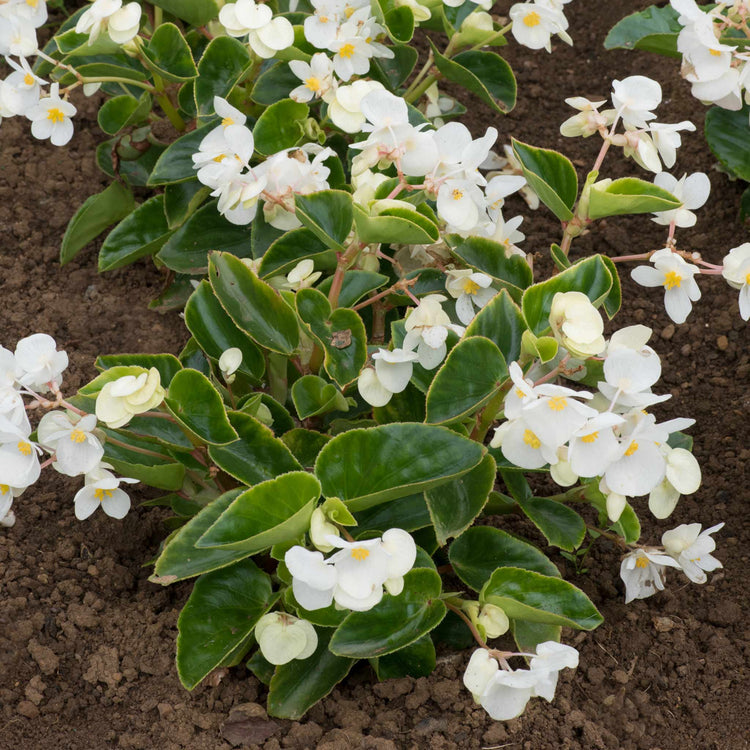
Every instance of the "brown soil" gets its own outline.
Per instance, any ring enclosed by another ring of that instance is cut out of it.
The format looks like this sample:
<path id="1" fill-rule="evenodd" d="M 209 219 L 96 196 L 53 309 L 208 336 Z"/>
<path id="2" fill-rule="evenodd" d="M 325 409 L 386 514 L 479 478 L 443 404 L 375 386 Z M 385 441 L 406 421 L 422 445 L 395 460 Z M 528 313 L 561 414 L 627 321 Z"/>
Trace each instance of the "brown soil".
<path id="1" fill-rule="evenodd" d="M 664 386 L 675 396 L 658 412 L 662 418 L 689 415 L 697 419 L 695 452 L 704 469 L 704 484 L 694 496 L 683 499 L 667 523 L 646 519 L 643 538 L 657 543 L 663 530 L 683 522 L 728 523 L 718 537 L 718 556 L 725 565 L 701 588 L 672 575 L 665 593 L 624 606 L 617 551 L 605 541 L 594 546 L 586 575 L 566 574 L 599 605 L 606 623 L 593 633 L 563 634 L 582 651 L 579 670 L 563 675 L 554 704 L 535 701 L 520 719 L 496 724 L 473 702 L 459 680 L 469 653 L 443 653 L 431 678 L 378 683 L 364 665 L 300 722 L 269 720 L 263 711 L 265 689 L 241 667 L 189 694 L 178 683 L 173 660 L 177 614 L 189 593 L 189 584 L 163 589 L 147 582 L 148 569 L 141 565 L 153 555 L 164 532 L 158 510 L 136 509 L 121 523 L 98 514 L 82 524 L 74 519 L 71 500 L 78 483 L 48 476 L 17 502 L 18 525 L 0 533 L 0 750 L 98 750 L 116 748 L 215 750 L 234 746 L 275 748 L 460 748 L 503 747 L 530 750 L 588 750 L 592 748 L 741 750 L 750 746 L 750 697 L 747 565 L 750 529 L 748 509 L 748 335 L 737 311 L 736 294 L 719 281 L 703 279 L 704 297 L 684 326 L 674 327 L 664 314 L 660 294 L 646 292 L 625 281 L 626 308 L 617 325 L 641 321 L 655 329 L 655 346 L 665 360 Z M 6 311 L 0 320 L 0 342 L 12 348 L 18 338 L 40 330 L 52 334 L 72 357 L 66 385 L 73 388 L 91 378 L 96 354 L 130 351 L 178 351 L 186 336 L 179 317 L 147 311 L 146 304 L 160 289 L 161 277 L 148 262 L 102 276 L 96 274 L 94 246 L 63 270 L 55 262 L 65 223 L 82 200 L 105 184 L 92 162 L 97 137 L 94 106 L 83 104 L 72 146 L 61 150 L 33 141 L 24 122 L 4 121 L 0 159 L 0 270 Z M 676 63 L 643 54 L 604 52 L 601 41 L 615 19 L 648 3 L 593 3 L 580 1 L 567 6 L 575 48 L 556 43 L 553 57 L 509 46 L 507 53 L 519 77 L 519 107 L 507 118 L 497 118 L 473 107 L 475 131 L 494 123 L 505 142 L 511 133 L 527 142 L 565 150 L 584 173 L 599 146 L 594 140 L 569 142 L 558 135 L 559 123 L 571 113 L 561 100 L 568 95 L 608 95 L 611 79 L 642 72 L 659 78 L 666 94 L 659 118 L 672 122 L 690 117 L 700 129 L 704 111 L 677 75 Z M 714 263 L 748 236 L 736 221 L 741 187 L 714 170 L 714 161 L 699 133 L 686 136 L 677 169 L 709 172 L 714 191 L 694 230 L 678 230 L 678 240 Z M 665 232 L 647 219 L 611 219 L 574 244 L 574 254 L 639 252 L 661 246 Z M 543 207 L 525 221 L 526 249 L 535 248 L 541 258 L 558 230 Z M 609 160 L 617 176 L 641 170 Z M 511 202 L 507 214 L 528 213 L 520 202 Z"/>

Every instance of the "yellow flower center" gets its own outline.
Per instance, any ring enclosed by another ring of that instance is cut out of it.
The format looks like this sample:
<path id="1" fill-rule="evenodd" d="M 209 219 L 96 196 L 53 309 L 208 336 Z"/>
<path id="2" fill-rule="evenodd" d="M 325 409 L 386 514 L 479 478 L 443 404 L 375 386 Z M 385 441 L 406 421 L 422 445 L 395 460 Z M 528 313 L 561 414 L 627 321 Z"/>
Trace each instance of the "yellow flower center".
<path id="1" fill-rule="evenodd" d="M 30 73 L 26 73 L 24 77 L 23 81 L 26 86 L 31 86 L 35 83 L 35 79 L 34 78 Z"/>
<path id="2" fill-rule="evenodd" d="M 320 16 L 319 19 L 320 22 L 324 24 L 328 23 L 329 22 L 329 18 L 326 16 Z"/>
<path id="3" fill-rule="evenodd" d="M 38 0 L 26 0 L 26 4 L 33 8 L 36 8 L 38 4 Z"/>
<path id="4" fill-rule="evenodd" d="M 541 23 L 541 19 L 538 13 L 533 11 L 526 15 L 523 19 L 523 23 L 528 27 L 535 27 Z"/>
<path id="5" fill-rule="evenodd" d="M 348 20 L 354 12 L 354 8 L 351 6 L 346 5 L 345 10 L 344 9 L 345 16 Z"/>
<path id="6" fill-rule="evenodd" d="M 96 488 L 94 492 L 95 498 L 101 502 L 107 497 L 112 497 L 114 491 L 107 489 Z"/>
<path id="7" fill-rule="evenodd" d="M 316 93 L 320 90 L 321 86 L 320 81 L 317 77 L 311 76 L 305 80 L 305 84 L 307 88 Z"/>
<path id="8" fill-rule="evenodd" d="M 463 290 L 465 294 L 472 295 L 476 294 L 480 288 L 479 284 L 474 281 L 470 278 L 466 278 L 463 284 Z"/>
<path id="9" fill-rule="evenodd" d="M 20 453 L 25 456 L 29 456 L 32 452 L 32 448 L 29 442 L 22 441 L 18 441 L 17 448 Z"/>
<path id="10" fill-rule="evenodd" d="M 636 558 L 636 563 L 635 563 L 637 568 L 644 569 L 648 567 L 649 563 L 648 558 L 644 556 L 640 556 Z"/>
<path id="11" fill-rule="evenodd" d="M 70 440 L 75 443 L 80 443 L 84 442 L 86 438 L 86 434 L 80 429 L 76 429 L 71 432 L 70 436 Z"/>
<path id="12" fill-rule="evenodd" d="M 567 405 L 567 398 L 559 396 L 555 396 L 550 398 L 548 402 L 548 409 L 555 411 L 561 411 L 565 409 Z"/>
<path id="13" fill-rule="evenodd" d="M 339 51 L 339 55 L 343 58 L 350 58 L 354 55 L 355 49 L 354 44 L 348 43 L 342 46 Z"/>
<path id="14" fill-rule="evenodd" d="M 589 444 L 593 443 L 597 440 L 599 435 L 598 431 L 596 431 L 584 436 L 581 438 L 582 442 Z"/>
<path id="15" fill-rule="evenodd" d="M 750 285 L 750 272 L 748 272 L 745 276 L 745 284 L 746 284 Z"/>
<path id="16" fill-rule="evenodd" d="M 452 190 L 452 196 L 453 200 L 457 201 L 462 199 L 464 194 L 463 193 L 460 189 L 456 188 Z"/>
<path id="17" fill-rule="evenodd" d="M 665 278 L 664 285 L 667 290 L 677 287 L 679 288 L 681 285 L 682 278 L 677 272 L 673 271 L 666 272 Z"/>
<path id="18" fill-rule="evenodd" d="M 10 489 L 9 485 L 1 484 L 0 485 L 0 494 L 3 495 L 7 494 L 10 490 Z"/>
<path id="19" fill-rule="evenodd" d="M 528 445 L 533 449 L 539 449 L 541 445 L 541 442 L 537 436 L 530 429 L 526 429 L 524 433 L 523 439 L 524 443 Z"/>
<path id="20" fill-rule="evenodd" d="M 64 114 L 60 109 L 56 108 L 52 108 L 48 110 L 47 119 L 54 123 L 58 123 L 63 122 L 64 118 Z"/>
<path id="21" fill-rule="evenodd" d="M 709 52 L 712 56 L 718 57 L 721 56 L 721 51 L 713 49 L 710 49 Z"/>
<path id="22" fill-rule="evenodd" d="M 222 119 L 221 124 L 225 128 L 229 126 L 234 124 L 234 120 L 230 117 L 226 117 Z"/>
<path id="23" fill-rule="evenodd" d="M 515 391 L 516 396 L 520 399 L 523 399 L 526 395 L 520 388 L 516 388 Z"/>
<path id="24" fill-rule="evenodd" d="M 364 561 L 369 557 L 370 553 L 366 548 L 360 547 L 356 547 L 352 549 L 351 554 L 352 558 L 358 561 Z"/>
<path id="25" fill-rule="evenodd" d="M 219 163 L 225 159 L 226 158 L 226 154 L 219 154 L 219 155 L 213 158 L 212 160 L 217 163 Z"/>
<path id="26" fill-rule="evenodd" d="M 625 456 L 631 456 L 637 452 L 639 448 L 639 444 L 637 442 L 633 441 L 631 443 L 625 452 Z"/>

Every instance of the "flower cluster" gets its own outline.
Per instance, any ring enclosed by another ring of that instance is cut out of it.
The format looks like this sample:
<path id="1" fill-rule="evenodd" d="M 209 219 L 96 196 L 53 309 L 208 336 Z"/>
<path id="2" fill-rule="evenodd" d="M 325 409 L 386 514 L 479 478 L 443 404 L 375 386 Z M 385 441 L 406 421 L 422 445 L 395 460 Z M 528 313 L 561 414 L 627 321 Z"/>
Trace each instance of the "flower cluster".
<path id="1" fill-rule="evenodd" d="M 93 43 L 102 32 L 106 32 L 111 40 L 117 44 L 124 45 L 128 43 L 138 34 L 142 10 L 138 2 L 130 2 L 123 6 L 121 0 L 95 0 L 92 4 L 79 18 L 75 27 L 76 33 L 89 35 L 89 46 Z"/>

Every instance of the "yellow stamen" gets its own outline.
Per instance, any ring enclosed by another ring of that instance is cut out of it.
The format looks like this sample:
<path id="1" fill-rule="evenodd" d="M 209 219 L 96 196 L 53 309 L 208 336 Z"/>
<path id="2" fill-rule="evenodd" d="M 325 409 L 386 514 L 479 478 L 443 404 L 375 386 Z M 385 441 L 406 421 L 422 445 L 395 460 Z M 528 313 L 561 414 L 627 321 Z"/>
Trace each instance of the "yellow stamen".
<path id="1" fill-rule="evenodd" d="M 354 8 L 350 6 L 347 5 L 344 10 L 345 16 L 348 20 L 354 12 Z"/>
<path id="2" fill-rule="evenodd" d="M 452 198 L 457 201 L 462 199 L 464 195 L 462 191 L 460 189 L 456 188 L 452 190 Z"/>
<path id="3" fill-rule="evenodd" d="M 624 456 L 631 456 L 637 452 L 639 448 L 639 444 L 637 442 L 633 441 L 632 441 L 628 448 L 625 452 Z"/>
<path id="4" fill-rule="evenodd" d="M 664 287 L 668 290 L 678 286 L 678 289 L 681 285 L 682 278 L 677 272 L 673 271 L 668 271 L 665 276 Z"/>
<path id="5" fill-rule="evenodd" d="M 746 284 L 750 285 L 750 272 L 748 272 L 745 277 L 745 284 Z"/>
<path id="6" fill-rule="evenodd" d="M 526 395 L 520 388 L 516 388 L 515 390 L 515 394 L 516 394 L 518 398 L 523 399 Z"/>
<path id="7" fill-rule="evenodd" d="M 351 557 L 358 561 L 364 561 L 369 557 L 370 553 L 366 548 L 360 547 L 356 547 L 352 549 L 351 553 Z"/>
<path id="8" fill-rule="evenodd" d="M 307 88 L 316 93 L 320 90 L 321 86 L 320 80 L 316 76 L 311 76 L 305 80 L 305 84 Z"/>
<path id="9" fill-rule="evenodd" d="M 342 58 L 346 58 L 346 59 L 350 58 L 354 55 L 355 49 L 354 44 L 348 43 L 343 45 L 339 50 L 339 54 Z"/>
<path id="10" fill-rule="evenodd" d="M 220 154 L 212 159 L 214 162 L 219 163 L 225 159 L 226 158 L 226 154 Z"/>
<path id="11" fill-rule="evenodd" d="M 30 73 L 26 73 L 24 77 L 23 81 L 26 86 L 31 86 L 35 83 L 35 79 Z"/>
<path id="12" fill-rule="evenodd" d="M 19 441 L 17 445 L 17 449 L 22 455 L 27 456 L 31 455 L 32 451 L 32 447 L 31 447 L 30 443 L 23 441 Z"/>
<path id="13" fill-rule="evenodd" d="M 710 49 L 709 52 L 712 56 L 718 57 L 722 55 L 721 51 L 713 49 Z"/>
<path id="14" fill-rule="evenodd" d="M 472 295 L 476 294 L 480 288 L 479 284 L 469 278 L 466 278 L 463 284 L 463 290 L 465 294 Z"/>
<path id="15" fill-rule="evenodd" d="M 649 564 L 648 558 L 644 556 L 640 556 L 636 558 L 636 567 L 643 569 L 647 568 Z"/>
<path id="16" fill-rule="evenodd" d="M 319 19 L 320 22 L 325 24 L 329 22 L 329 18 L 326 16 L 320 16 Z"/>
<path id="17" fill-rule="evenodd" d="M 7 494 L 10 490 L 10 489 L 9 485 L 1 484 L 0 485 L 0 494 L 3 495 Z"/>
<path id="18" fill-rule="evenodd" d="M 114 491 L 107 489 L 96 488 L 94 492 L 95 498 L 101 502 L 107 497 L 112 497 Z"/>
<path id="19" fill-rule="evenodd" d="M 541 445 L 541 442 L 537 436 L 530 430 L 526 429 L 524 433 L 523 439 L 524 443 L 528 445 L 533 449 L 539 449 Z"/>
<path id="20" fill-rule="evenodd" d="M 36 8 L 38 4 L 38 0 L 26 0 L 26 4 L 33 8 Z"/>
<path id="21" fill-rule="evenodd" d="M 538 13 L 533 11 L 526 15 L 523 19 L 523 23 L 528 27 L 533 27 L 538 25 L 541 23 L 541 19 Z"/>
<path id="22" fill-rule="evenodd" d="M 80 429 L 76 429 L 71 432 L 70 436 L 70 440 L 75 443 L 80 443 L 84 442 L 86 438 L 86 434 Z"/>
<path id="23" fill-rule="evenodd" d="M 581 438 L 582 442 L 589 444 L 593 443 L 597 440 L 599 435 L 598 431 L 596 431 L 587 435 L 586 435 Z"/>
<path id="24" fill-rule="evenodd" d="M 567 398 L 559 396 L 555 396 L 550 398 L 548 402 L 548 409 L 555 411 L 561 411 L 565 409 L 567 405 Z"/>
<path id="25" fill-rule="evenodd" d="M 226 117 L 222 119 L 221 124 L 223 127 L 227 127 L 234 124 L 234 120 L 230 117 Z"/>
<path id="26" fill-rule="evenodd" d="M 56 108 L 52 108 L 48 110 L 47 120 L 50 120 L 54 123 L 58 123 L 63 122 L 65 117 L 63 113 L 60 109 Z"/>

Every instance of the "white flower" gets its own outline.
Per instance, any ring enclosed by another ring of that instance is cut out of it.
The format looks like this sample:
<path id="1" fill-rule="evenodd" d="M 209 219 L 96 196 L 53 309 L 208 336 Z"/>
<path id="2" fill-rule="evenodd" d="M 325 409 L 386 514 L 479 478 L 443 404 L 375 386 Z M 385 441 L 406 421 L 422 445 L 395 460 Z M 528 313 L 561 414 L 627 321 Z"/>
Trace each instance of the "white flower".
<path id="1" fill-rule="evenodd" d="M 309 64 L 300 60 L 293 60 L 288 63 L 294 75 L 303 81 L 303 85 L 297 87 L 290 92 L 289 97 L 298 102 L 307 102 L 314 98 L 318 99 L 323 97 L 327 94 L 334 84 L 332 61 L 323 53 L 315 53 L 312 57 Z"/>
<path id="2" fill-rule="evenodd" d="M 219 12 L 219 22 L 223 25 L 230 36 L 237 37 L 248 36 L 248 42 L 255 53 L 260 57 L 266 59 L 273 57 L 279 51 L 285 49 L 292 45 L 294 41 L 294 30 L 289 20 L 283 17 L 273 18 L 273 12 L 269 6 L 261 3 L 257 4 L 252 0 L 237 0 L 237 2 L 224 5 Z"/>
<path id="3" fill-rule="evenodd" d="M 501 447 L 504 456 L 516 466 L 526 469 L 538 469 L 549 463 L 554 464 L 557 460 L 557 446 L 546 442 L 530 428 L 523 418 L 504 422 L 496 430 L 490 445 L 495 448 Z"/>
<path id="4" fill-rule="evenodd" d="M 446 341 L 449 329 L 461 336 L 465 330 L 461 327 L 451 323 L 447 314 L 442 310 L 441 303 L 447 299 L 443 295 L 431 294 L 422 298 L 419 305 L 411 311 L 405 322 L 406 335 L 403 342 L 403 348 L 408 351 L 417 350 L 420 365 L 429 370 L 434 369 L 444 358 L 447 351 Z"/>
<path id="5" fill-rule="evenodd" d="M 504 203 L 504 198 L 511 194 L 524 188 L 527 184 L 526 179 L 523 175 L 507 174 L 497 174 L 490 179 L 485 189 L 485 197 L 487 204 L 487 210 L 490 217 L 495 222 L 500 215 L 500 211 Z"/>
<path id="6" fill-rule="evenodd" d="M 645 344 L 651 332 L 647 327 L 640 327 L 649 332 L 642 344 L 637 340 L 638 348 L 630 348 L 621 343 L 626 337 L 613 335 L 603 367 L 605 380 L 598 383 L 599 391 L 615 406 L 629 408 L 635 407 L 642 408 L 667 400 L 670 394 L 660 396 L 651 393 L 651 386 L 659 380 L 661 373 L 661 363 L 658 354 L 649 346 Z"/>
<path id="7" fill-rule="evenodd" d="M 379 379 L 376 372 L 373 368 L 368 367 L 363 370 L 360 375 L 357 382 L 358 392 L 365 402 L 374 407 L 381 407 L 386 405 L 393 396 L 393 392 L 384 386 Z"/>
<path id="8" fill-rule="evenodd" d="M 675 124 L 657 123 L 651 123 L 649 128 L 652 139 L 664 164 L 668 168 L 672 168 L 676 160 L 676 149 L 681 146 L 681 138 L 679 130 L 696 131 L 695 125 L 689 121 L 683 121 Z"/>
<path id="9" fill-rule="evenodd" d="M 73 136 L 74 128 L 71 118 L 77 111 L 75 106 L 59 97 L 59 84 L 55 83 L 50 88 L 49 96 L 40 100 L 37 104 L 26 112 L 26 116 L 32 122 L 31 131 L 33 137 L 42 140 L 49 139 L 53 145 L 60 146 L 67 144 Z"/>
<path id="10" fill-rule="evenodd" d="M 98 422 L 96 416 L 88 414 L 74 421 L 63 411 L 52 411 L 44 415 L 38 424 L 37 433 L 40 445 L 55 454 L 54 468 L 61 473 L 71 476 L 90 473 L 98 465 L 104 454 L 104 450 L 99 440 L 92 432 Z"/>
<path id="11" fill-rule="evenodd" d="M 161 404 L 166 394 L 165 390 L 160 384 L 160 372 L 153 366 L 149 371 L 144 371 L 137 375 L 127 375 L 105 384 L 97 397 L 96 404 L 96 415 L 98 419 L 104 422 L 113 430 L 126 425 L 134 415 L 146 412 Z"/>
<path id="12" fill-rule="evenodd" d="M 709 554 L 715 550 L 715 542 L 711 535 L 725 526 L 723 522 L 701 532 L 701 524 L 683 524 L 664 533 L 662 537 L 662 542 L 667 553 L 674 558 L 685 574 L 692 582 L 701 584 L 706 582 L 707 578 L 705 571 L 709 572 L 723 567 L 721 562 Z"/>
<path id="13" fill-rule="evenodd" d="M 344 131 L 351 134 L 360 132 L 367 119 L 361 109 L 362 99 L 371 91 L 384 89 L 383 85 L 376 81 L 360 79 L 347 86 L 340 86 L 336 89 L 333 97 L 329 102 L 329 117 L 335 126 Z"/>
<path id="14" fill-rule="evenodd" d="M 285 555 L 285 562 L 293 578 L 292 585 L 295 598 L 303 608 L 310 610 L 328 607 L 334 600 L 339 607 L 366 612 L 382 600 L 384 586 L 391 595 L 398 595 L 403 589 L 403 577 L 412 567 L 416 558 L 416 546 L 411 536 L 403 530 L 394 528 L 385 532 L 381 538 L 350 542 L 345 541 L 336 536 L 328 537 L 329 544 L 341 549 L 325 561 L 321 552 L 312 552 L 299 546 L 292 547 Z"/>
<path id="15" fill-rule="evenodd" d="M 446 289 L 452 297 L 456 298 L 456 314 L 463 325 L 468 325 L 474 317 L 474 305 L 481 310 L 498 292 L 491 286 L 492 278 L 485 274 L 467 269 L 465 270 L 449 270 L 446 285 Z"/>
<path id="16" fill-rule="evenodd" d="M 578 650 L 570 646 L 553 641 L 548 641 L 537 644 L 536 655 L 530 659 L 529 666 L 532 673 L 544 677 L 539 679 L 534 689 L 534 695 L 543 698 L 549 702 L 553 701 L 560 671 L 564 668 L 576 669 L 580 660 Z"/>
<path id="17" fill-rule="evenodd" d="M 730 286 L 740 290 L 739 299 L 739 309 L 742 319 L 746 321 L 750 319 L 750 243 L 744 243 L 739 246 L 731 249 L 723 259 L 722 275 Z"/>
<path id="18" fill-rule="evenodd" d="M 335 547 L 329 542 L 329 537 L 334 536 L 340 536 L 338 528 L 332 523 L 328 519 L 322 507 L 316 507 L 313 512 L 311 518 L 309 534 L 311 543 L 322 552 L 327 553 L 332 551 Z"/>
<path id="19" fill-rule="evenodd" d="M 664 574 L 666 567 L 672 567 L 679 568 L 680 566 L 672 557 L 654 550 L 644 549 L 637 549 L 625 556 L 621 563 L 620 576 L 626 587 L 625 598 L 626 604 L 636 599 L 646 598 L 659 591 L 664 590 Z"/>
<path id="20" fill-rule="evenodd" d="M 508 617 L 503 609 L 490 603 L 486 603 L 482 607 L 477 617 L 477 622 L 484 630 L 487 638 L 496 638 L 507 632 L 510 626 L 510 622 Z"/>
<path id="21" fill-rule="evenodd" d="M 318 643 L 317 634 L 312 624 L 307 621 L 282 612 L 274 612 L 262 616 L 255 626 L 254 635 L 263 656 L 268 662 L 274 665 L 283 665 L 295 659 L 304 660 L 311 656 L 316 650 Z"/>
<path id="22" fill-rule="evenodd" d="M 75 32 L 79 34 L 89 34 L 89 45 L 93 43 L 98 37 L 102 30 L 106 27 L 106 23 L 110 16 L 119 10 L 122 5 L 122 0 L 95 0 L 84 12 L 78 19 L 75 28 Z"/>
<path id="23" fill-rule="evenodd" d="M 654 177 L 654 184 L 670 192 L 677 199 L 682 201 L 682 205 L 678 208 L 660 212 L 655 212 L 652 221 L 661 225 L 668 225 L 674 221 L 675 226 L 684 228 L 693 226 L 697 219 L 693 211 L 703 206 L 708 199 L 711 187 L 709 178 L 705 173 L 699 172 L 688 175 L 684 173 L 680 180 L 665 172 L 661 172 Z"/>
<path id="24" fill-rule="evenodd" d="M 573 291 L 572 292 L 556 293 L 553 298 L 549 316 L 549 321 L 554 337 L 574 356 L 584 358 L 600 354 L 604 349 L 606 345 L 603 335 L 604 324 L 601 315 L 591 302 L 585 293 Z"/>
<path id="25" fill-rule="evenodd" d="M 232 347 L 223 351 L 218 361 L 219 368 L 226 382 L 229 384 L 234 381 L 234 375 L 241 364 L 243 356 L 241 350 L 236 347 Z"/>
<path id="26" fill-rule="evenodd" d="M 541 384 L 534 389 L 537 398 L 523 405 L 522 410 L 522 418 L 527 426 L 534 432 L 543 443 L 556 449 L 563 444 L 590 419 L 598 414 L 596 410 L 579 402 L 578 398 L 590 399 L 593 394 L 583 391 L 577 391 L 564 387 L 551 384 Z M 556 459 L 550 463 L 556 463 Z"/>
<path id="27" fill-rule="evenodd" d="M 13 489 L 7 485 L 0 485 L 0 526 L 7 527 L 11 527 L 15 525 L 16 519 L 15 515 L 12 509 L 12 504 L 16 495 Z"/>
<path id="28" fill-rule="evenodd" d="M 137 35 L 140 26 L 141 10 L 139 3 L 135 2 L 131 2 L 110 16 L 107 29 L 110 38 L 117 44 L 124 45 L 131 41 Z"/>
<path id="29" fill-rule="evenodd" d="M 593 477 L 603 475 L 612 461 L 617 457 L 620 447 L 613 428 L 618 427 L 625 422 L 624 418 L 609 412 L 604 412 L 591 418 L 571 436 L 568 452 L 568 458 L 572 471 L 577 475 L 583 477 Z"/>
<path id="30" fill-rule="evenodd" d="M 450 231 L 454 231 L 467 233 L 476 228 L 482 218 L 486 220 L 484 214 L 485 198 L 480 188 L 471 181 L 464 179 L 447 179 L 440 186 L 437 197 L 437 209 L 439 217 L 447 223 Z"/>
<path id="31" fill-rule="evenodd" d="M 101 505 L 103 512 L 112 518 L 121 519 L 128 513 L 131 503 L 129 496 L 118 487 L 121 482 L 130 483 L 138 483 L 137 479 L 122 477 L 116 477 L 104 467 L 112 468 L 107 464 L 103 463 L 85 476 L 85 486 L 78 491 L 74 497 L 75 515 L 78 520 L 85 520 Z"/>
<path id="32" fill-rule="evenodd" d="M 661 447 L 666 459 L 665 479 L 652 490 L 649 496 L 649 509 L 656 518 L 661 519 L 667 518 L 675 508 L 681 494 L 692 494 L 699 488 L 701 480 L 701 472 L 700 467 L 693 454 L 682 448 L 672 448 L 664 442 Z"/>
<path id="33" fill-rule="evenodd" d="M 39 478 L 41 470 L 39 459 L 40 448 L 29 439 L 30 431 L 28 423 L 19 427 L 11 422 L 7 418 L 0 416 L 0 484 L 19 489 L 25 488 L 34 483 Z"/>
<path id="34" fill-rule="evenodd" d="M 517 229 L 523 221 L 523 217 L 520 215 L 507 220 L 507 222 L 499 212 L 494 225 L 490 224 L 488 227 L 489 231 L 488 236 L 495 241 L 505 246 L 505 251 L 506 257 L 510 257 L 515 254 L 525 258 L 525 253 L 519 248 L 517 244 L 525 239 L 525 235 Z"/>
<path id="35" fill-rule="evenodd" d="M 645 76 L 636 75 L 620 80 L 613 80 L 612 101 L 617 112 L 622 119 L 624 124 L 636 128 L 647 128 L 647 121 L 657 117 L 651 110 L 656 108 L 662 101 L 662 91 L 659 83 Z"/>
<path id="36" fill-rule="evenodd" d="M 560 127 L 560 133 L 566 137 L 588 137 L 612 124 L 615 110 L 608 110 L 602 113 L 597 110 L 606 101 L 591 101 L 584 97 L 579 96 L 565 99 L 566 104 L 578 110 L 579 114 L 571 116 Z"/>
<path id="37" fill-rule="evenodd" d="M 375 372 L 380 383 L 392 393 L 400 393 L 407 387 L 413 371 L 413 363 L 419 359 L 419 355 L 415 352 L 397 348 L 390 351 L 379 347 L 377 352 L 373 353 L 372 358 L 375 364 Z"/>
<path id="38" fill-rule="evenodd" d="M 18 379 L 20 383 L 34 390 L 46 389 L 47 384 L 52 383 L 61 384 L 63 371 L 68 367 L 68 356 L 66 352 L 57 350 L 55 340 L 47 334 L 37 333 L 19 340 L 15 350 L 15 360 L 22 373 Z"/>
<path id="39" fill-rule="evenodd" d="M 6 61 L 15 70 L 4 81 L 0 81 L 0 113 L 6 116 L 17 115 L 24 115 L 38 103 L 40 98 L 40 85 L 46 83 L 35 74 L 25 58 L 20 58 L 20 65 L 7 56 Z"/>
<path id="40" fill-rule="evenodd" d="M 560 9 L 536 3 L 516 3 L 509 9 L 509 16 L 512 23 L 511 32 L 518 43 L 531 49 L 545 49 L 551 53 L 551 36 L 556 33 L 565 43 L 572 44 L 572 41 L 566 31 L 568 23 L 563 13 Z"/>
<path id="41" fill-rule="evenodd" d="M 680 256 L 674 253 L 667 247 L 654 253 L 650 259 L 654 266 L 639 266 L 631 271 L 631 277 L 638 283 L 647 287 L 663 286 L 665 290 L 665 296 L 664 301 L 667 314 L 674 322 L 679 324 L 685 322 L 692 308 L 691 302 L 699 300 L 701 296 L 700 290 L 694 278 L 699 272 L 698 267 L 688 263 Z"/>

